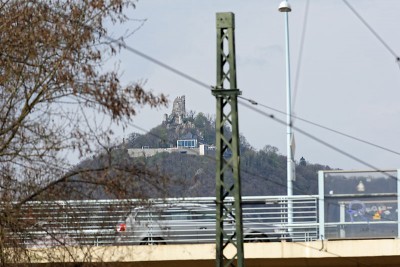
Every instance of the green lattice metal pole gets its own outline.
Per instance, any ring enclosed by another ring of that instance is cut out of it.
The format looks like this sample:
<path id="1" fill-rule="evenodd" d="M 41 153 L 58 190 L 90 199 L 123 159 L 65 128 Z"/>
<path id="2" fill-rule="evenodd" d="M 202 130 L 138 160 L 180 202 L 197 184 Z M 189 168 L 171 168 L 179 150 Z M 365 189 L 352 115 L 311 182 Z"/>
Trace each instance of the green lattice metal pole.
<path id="1" fill-rule="evenodd" d="M 236 78 L 235 46 L 234 35 L 234 13 L 217 13 L 216 17 L 217 39 L 217 86 L 212 92 L 216 98 L 217 104 L 216 129 L 216 158 L 217 162 L 216 179 L 216 199 L 217 203 L 216 207 L 217 215 L 216 238 L 216 267 L 234 266 L 236 264 L 241 267 L 244 266 L 243 233 L 241 198 L 240 170 L 239 161 L 239 144 L 238 113 L 237 96 L 242 93 L 237 89 Z M 231 227 L 227 230 L 223 227 L 232 221 L 233 217 L 235 224 L 235 230 L 232 234 Z M 233 249 L 236 253 L 228 255 L 225 252 L 226 248 Z M 224 129 L 231 129 L 231 134 L 227 131 Z"/>

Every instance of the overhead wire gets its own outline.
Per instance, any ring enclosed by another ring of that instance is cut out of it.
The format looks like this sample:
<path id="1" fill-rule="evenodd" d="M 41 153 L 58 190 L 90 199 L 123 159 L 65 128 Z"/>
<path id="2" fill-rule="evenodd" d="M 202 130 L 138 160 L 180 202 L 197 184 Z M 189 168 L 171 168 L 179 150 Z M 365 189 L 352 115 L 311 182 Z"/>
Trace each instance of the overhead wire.
<path id="1" fill-rule="evenodd" d="M 128 46 L 123 42 L 118 41 L 121 45 L 123 47 L 129 51 L 158 65 L 196 84 L 209 90 L 211 90 L 212 86 L 202 82 L 197 79 L 162 62 L 154 58 L 143 53 L 138 50 Z M 310 134 L 303 131 L 297 127 L 295 127 L 296 130 L 316 141 L 327 146 L 328 147 L 363 164 L 375 170 L 379 171 L 377 168 L 370 164 L 357 158 L 357 157 L 353 156 L 346 152 L 341 150 L 330 144 L 318 138 L 317 138 Z M 285 124 L 285 122 L 279 120 L 272 114 L 267 114 L 261 111 L 246 103 L 238 101 L 243 105 L 257 112 L 278 122 Z M 333 255 L 344 258 L 342 256 L 330 252 L 326 252 Z M 359 260 L 348 259 L 355 262 L 360 263 Z M 107 37 L 110 40 L 115 41 L 115 39 Z M 388 175 L 392 178 L 394 178 L 397 180 L 393 175 Z M 287 185 L 280 184 L 282 187 Z M 366 263 L 362 265 L 367 265 Z M 313 248 L 308 246 L 306 247 Z"/>
<path id="2" fill-rule="evenodd" d="M 244 174 L 250 175 L 254 177 L 260 178 L 272 184 L 286 188 L 287 185 L 278 181 L 274 181 L 267 177 L 262 176 L 251 172 L 242 167 L 240 171 Z M 369 264 L 364 262 L 360 262 L 359 259 L 355 259 L 347 257 L 345 257 L 339 254 L 335 253 L 332 252 L 327 249 L 326 248 L 323 252 L 330 255 L 338 257 L 350 262 L 355 262 L 359 264 L 361 266 L 372 266 L 372 264 Z M 321 249 L 319 249 L 309 244 L 305 244 L 300 242 L 293 242 L 293 244 L 315 250 L 320 251 L 324 248 L 324 244 Z M 302 193 L 306 196 L 315 197 L 315 195 L 312 195 L 308 192 L 294 184 L 294 189 Z M 133 127 L 150 134 L 155 137 L 157 137 L 161 139 L 159 140 L 163 140 L 161 137 L 139 126 L 135 125 L 130 125 L 133 126 Z M 214 157 L 209 156 L 205 155 L 206 158 L 210 160 L 216 161 L 216 158 Z M 393 222 L 393 223 L 397 222 L 397 221 L 389 219 L 385 219 L 385 222 Z M 329 204 L 339 207 L 341 206 L 337 203 L 331 203 Z M 321 240 L 322 243 L 325 240 Z"/>
<path id="3" fill-rule="evenodd" d="M 199 80 L 194 77 L 183 72 L 163 62 L 132 47 L 127 45 L 122 38 L 117 39 L 113 38 L 110 36 L 106 35 L 102 35 L 105 39 L 127 50 L 128 51 L 133 53 L 159 66 L 173 73 L 194 83 L 206 89 L 211 90 L 213 89 L 213 87 Z M 136 125 L 134 127 L 142 131 L 148 131 Z M 97 31 L 97 30 L 86 25 L 81 25 L 84 27 L 88 27 L 95 31 Z M 276 183 L 277 185 L 286 186 L 286 185 L 280 183 Z M 150 134 L 156 137 L 158 135 L 154 135 L 156 134 L 150 132 Z M 163 140 L 162 137 L 161 140 Z"/>
<path id="4" fill-rule="evenodd" d="M 282 182 L 276 181 L 274 181 L 267 177 L 265 177 L 250 171 L 242 167 L 241 166 L 241 171 L 246 174 L 251 175 L 255 177 L 263 179 L 266 181 L 279 186 L 286 188 L 287 184 Z M 131 123 L 130 126 L 137 129 L 158 139 L 167 143 L 168 141 L 163 138 L 159 135 L 155 133 L 150 130 L 147 130 L 135 124 Z M 298 192 L 308 196 L 315 196 L 294 184 L 295 188 L 294 189 Z M 216 158 L 208 155 L 204 155 L 204 157 L 209 159 L 216 162 Z M 386 172 L 388 171 L 383 171 L 380 173 Z M 170 145 L 174 145 L 171 142 Z M 269 116 L 273 116 L 272 114 Z"/>
<path id="5" fill-rule="evenodd" d="M 198 85 L 207 89 L 211 90 L 213 87 L 199 80 L 194 77 L 166 64 L 161 61 L 127 45 L 123 40 L 119 39 L 115 39 L 106 35 L 105 38 L 112 42 L 116 43 L 127 50 L 137 55 L 178 75 Z M 299 117 L 292 115 L 292 117 L 308 123 L 313 125 L 349 138 L 375 147 L 395 154 L 400 155 L 400 152 L 395 151 L 373 143 L 335 130 Z M 294 106 L 296 102 L 296 96 L 301 62 L 303 52 L 309 7 L 309 0 L 307 0 L 306 4 L 301 42 L 299 57 L 296 74 L 295 91 L 293 105 Z M 400 59 L 394 51 L 387 44 L 357 12 L 348 2 L 347 0 L 342 0 L 354 13 L 381 42 L 396 58 L 399 63 L 400 68 Z M 263 106 L 272 110 L 282 113 L 283 112 L 259 103 L 256 104 Z M 245 99 L 253 104 L 257 102 L 240 96 L 238 97 Z"/>
<path id="6" fill-rule="evenodd" d="M 272 184 L 286 188 L 287 185 L 282 182 L 272 180 L 268 178 L 249 171 L 242 167 L 241 168 L 241 172 L 264 180 Z M 143 132 L 159 139 L 160 140 L 165 141 L 162 137 L 154 133 L 139 126 L 135 124 L 131 124 L 129 125 Z M 294 185 L 294 189 L 298 192 L 300 192 L 304 194 L 304 195 L 313 196 L 308 192 L 306 191 L 296 185 Z M 204 157 L 211 160 L 216 162 L 216 158 L 208 155 L 204 155 Z M 171 145 L 173 145 L 172 142 Z"/>
<path id="7" fill-rule="evenodd" d="M 116 39 L 111 37 L 107 35 L 103 35 L 103 38 L 110 41 L 143 58 L 159 66 L 200 86 L 209 90 L 213 89 L 213 87 L 199 80 L 194 77 L 183 72 L 161 61 L 127 45 L 122 38 Z M 360 163 L 377 171 L 381 171 L 379 169 L 372 165 L 328 143 L 302 130 L 297 127 L 291 126 L 296 130 L 314 140 L 342 154 Z M 354 9 L 347 1 L 348 0 L 343 0 L 344 2 L 371 31 L 382 43 L 395 57 L 396 54 L 383 40 Z M 269 114 L 257 109 L 250 105 L 242 101 L 238 101 L 239 103 L 260 114 L 267 117 L 272 119 L 282 124 L 286 124 L 287 123 L 276 118 L 273 114 Z M 97 30 L 89 26 L 82 24 L 83 27 L 89 27 L 97 33 Z M 246 100 L 253 104 L 257 102 L 251 100 Z M 399 60 L 400 62 L 400 58 L 397 57 Z"/>
<path id="8" fill-rule="evenodd" d="M 119 40 L 106 36 L 108 40 L 116 43 L 127 50 L 147 60 L 168 70 L 204 88 L 211 90 L 213 87 L 177 69 L 166 64 L 161 61 L 127 45 L 121 40 Z M 294 115 L 291 115 L 295 118 L 313 125 L 336 133 L 358 141 L 375 147 L 395 154 L 400 155 L 400 152 L 395 151 L 362 139 L 344 133 L 327 127 L 310 121 L 299 117 Z M 287 114 L 286 113 L 268 106 L 262 104 L 248 98 L 242 96 L 238 96 L 241 98 L 255 105 L 259 105 L 283 114 Z"/>
<path id="9" fill-rule="evenodd" d="M 104 38 L 114 43 L 115 43 L 129 51 L 159 66 L 198 85 L 209 90 L 211 90 L 213 87 L 199 80 L 194 77 L 183 72 L 161 61 L 127 45 L 122 39 L 116 39 L 106 35 L 105 34 Z M 366 166 L 371 168 L 376 171 L 381 172 L 378 168 L 338 148 L 304 131 L 297 127 L 293 127 L 294 129 L 313 140 L 326 146 L 341 154 L 346 156 Z M 276 121 L 282 124 L 286 124 L 287 123 L 277 118 L 272 114 L 266 113 L 242 101 L 238 101 L 239 103 L 260 114 Z M 372 28 L 358 15 L 359 17 L 373 33 L 375 33 L 379 40 L 395 55 L 394 51 L 381 39 Z M 358 14 L 348 3 L 346 0 L 342 0 L 357 14 Z M 255 104 L 255 101 L 246 99 L 248 101 L 253 104 Z M 395 176 L 390 175 L 390 177 L 397 179 Z M 89 26 L 83 25 L 87 27 Z"/>
<path id="10" fill-rule="evenodd" d="M 378 172 L 384 173 L 385 174 L 389 177 L 397 180 L 397 178 L 392 175 L 386 174 L 386 172 L 381 170 L 375 166 L 341 149 L 340 149 L 333 145 L 297 127 L 293 125 L 292 124 L 292 128 L 298 132 L 315 141 L 351 159 Z M 281 124 L 286 125 L 286 122 L 282 120 L 277 118 L 275 115 L 271 114 L 265 112 L 255 108 L 251 105 L 243 101 L 238 101 L 244 106 L 254 111 L 259 114 L 269 118 Z"/>
<path id="11" fill-rule="evenodd" d="M 292 115 L 292 117 L 298 120 L 320 128 L 343 136 L 354 140 L 374 147 L 383 150 L 400 156 L 400 152 L 396 151 L 368 141 L 362 139 L 345 133 L 328 127 L 318 123 L 313 122 L 295 115 Z M 284 115 L 288 114 L 285 112 L 269 106 L 258 102 L 254 100 L 241 96 L 238 97 L 244 100 L 245 100 L 254 105 L 257 105 L 268 109 L 279 113 Z"/>
<path id="12" fill-rule="evenodd" d="M 260 179 L 270 184 L 272 184 L 278 186 L 282 188 L 287 188 L 287 184 L 283 181 L 273 180 L 272 179 L 253 172 L 249 170 L 242 166 L 241 169 L 241 173 L 255 178 Z M 311 197 L 315 197 L 316 196 L 312 194 L 299 186 L 298 184 L 293 184 L 293 189 L 297 192 L 303 195 Z M 162 137 L 154 133 L 139 126 L 134 124 L 130 124 L 130 126 L 159 139 L 164 140 Z M 216 162 L 216 158 L 212 156 L 208 155 L 204 155 L 203 157 L 204 157 L 211 161 Z M 247 177 L 246 176 L 242 176 L 242 179 Z"/>
<path id="13" fill-rule="evenodd" d="M 206 89 L 211 90 L 213 87 L 177 69 L 172 67 L 165 63 L 161 61 L 127 45 L 123 40 L 119 39 L 115 39 L 108 36 L 105 36 L 106 39 L 115 43 L 131 52 L 164 68 Z M 339 149 L 325 141 L 310 134 L 304 131 L 297 127 L 292 126 L 292 128 L 296 130 L 302 134 L 323 145 L 353 160 L 377 171 L 381 171 L 378 168 L 348 153 L 341 149 Z M 260 114 L 267 117 L 272 119 L 282 124 L 286 125 L 286 122 L 283 121 L 276 118 L 273 114 L 269 114 L 257 109 L 243 101 L 238 101 L 239 103 Z"/>
<path id="14" fill-rule="evenodd" d="M 346 0 L 342 0 L 343 2 L 352 12 L 364 25 L 379 41 L 388 51 L 388 52 L 392 54 L 399 66 L 400 68 L 400 57 L 389 45 L 372 27 L 350 3 Z"/>
<path id="15" fill-rule="evenodd" d="M 133 48 L 134 47 L 129 46 L 121 39 L 116 39 L 109 36 L 104 36 L 106 39 L 117 44 L 122 47 L 131 52 L 155 64 L 169 71 L 190 81 L 200 86 L 208 89 L 211 90 L 212 88 L 211 86 L 197 79 L 192 76 L 185 73 L 167 64 L 138 50 Z"/>
<path id="16" fill-rule="evenodd" d="M 113 42 L 116 42 L 127 50 L 160 66 L 198 85 L 211 90 L 213 86 L 210 86 L 183 72 L 166 64 L 131 47 L 126 45 L 123 41 L 112 38 L 106 35 L 105 38 Z M 320 139 L 313 136 L 303 131 L 296 127 L 295 129 L 318 142 L 319 142 L 337 151 L 354 159 L 365 165 L 377 170 L 375 167 L 363 161 L 361 161 L 355 157 L 325 142 Z M 265 113 L 242 101 L 238 101 L 243 105 L 259 113 L 264 116 L 268 117 L 276 121 L 282 123 L 286 123 L 277 119 L 273 114 L 269 114 Z M 393 51 L 383 42 L 383 43 L 393 54 Z M 400 57 L 397 57 L 397 61 L 400 61 Z M 383 40 L 381 38 L 377 38 L 382 42 Z M 343 1 L 348 4 L 346 0 Z M 341 257 L 340 254 L 336 256 Z M 251 103 L 251 100 L 248 101 Z M 89 26 L 83 25 L 87 27 Z M 140 127 L 142 130 L 144 129 Z M 356 262 L 359 263 L 359 261 Z"/>
<path id="17" fill-rule="evenodd" d="M 195 78 L 168 65 L 133 48 L 128 46 L 123 42 L 122 45 L 125 49 L 134 53 L 139 56 L 148 60 L 184 78 L 209 90 L 210 90 L 214 87 L 202 82 Z M 360 163 L 386 175 L 397 180 L 397 178 L 382 171 L 370 164 L 324 141 L 302 130 L 297 127 L 292 127 L 301 133 L 306 136 L 342 154 Z M 272 114 L 268 114 L 263 112 L 244 102 L 240 101 L 238 102 L 254 111 L 272 119 L 280 123 L 286 124 L 285 122 L 278 119 Z M 399 153 L 382 147 L 360 139 L 356 138 L 350 136 L 328 128 L 320 125 L 318 126 L 332 131 L 351 138 L 355 140 L 363 142 L 396 154 L 400 154 Z M 373 29 L 366 24 L 366 25 L 376 36 L 391 52 L 395 56 L 400 68 L 400 59 L 380 37 L 376 33 Z M 296 77 L 296 90 L 298 83 L 299 71 L 301 60 L 301 56 L 300 56 L 298 65 L 298 69 Z M 366 266 L 371 266 L 371 265 L 363 263 L 362 264 L 359 260 L 347 259 Z M 339 257 L 344 258 L 343 256 L 339 255 L 326 251 L 325 252 Z M 308 13 L 308 8 L 309 4 L 307 0 L 306 13 Z M 302 36 L 305 36 L 305 30 L 303 30 Z M 316 126 L 319 125 L 314 123 L 308 122 Z M 346 0 L 342 0 L 347 4 L 350 6 Z M 365 23 L 365 22 L 360 16 L 359 18 Z M 314 247 L 306 246 L 309 248 L 313 248 Z M 302 55 L 302 47 L 300 55 Z M 279 184 L 282 186 L 287 186 L 285 185 Z M 303 41 L 305 37 L 302 37 Z M 249 101 L 250 103 L 253 101 Z"/>
<path id="18" fill-rule="evenodd" d="M 107 40 L 115 42 L 123 47 L 129 51 L 134 53 L 139 56 L 154 63 L 155 64 L 160 66 L 198 85 L 209 90 L 213 87 L 197 79 L 192 76 L 187 74 L 160 61 L 142 52 L 127 45 L 122 41 L 107 36 Z M 352 139 L 375 147 L 395 154 L 400 155 L 400 152 L 395 151 L 373 143 L 338 131 L 307 120 L 296 116 L 292 116 L 300 120 L 319 127 Z M 281 111 L 272 108 L 265 105 L 260 104 L 253 100 L 240 96 L 238 97 L 241 98 L 255 105 L 259 105 L 281 113 L 286 114 Z"/>
<path id="19" fill-rule="evenodd" d="M 354 156 L 322 140 L 317 138 L 310 134 L 302 130 L 295 126 L 294 129 L 305 135 L 310 138 L 332 149 L 337 152 L 350 158 L 362 164 L 367 166 L 376 171 L 385 174 L 389 177 L 393 179 L 397 180 L 398 178 L 392 175 L 387 174 L 387 172 L 379 169 L 371 164 L 361 160 Z M 287 185 L 283 183 L 277 181 L 273 181 L 267 178 L 251 172 L 242 168 L 242 171 L 247 174 L 257 177 L 276 185 L 284 187 L 287 187 Z M 273 114 L 269 114 L 254 108 L 254 107 L 245 103 L 241 103 L 245 106 L 253 110 L 282 124 L 285 124 L 285 122 L 277 118 Z M 158 135 L 139 126 L 134 124 L 129 124 L 133 127 L 141 131 L 149 134 L 165 142 L 167 141 Z M 311 196 L 310 193 L 301 188 L 294 184 L 294 189 L 298 192 Z M 316 124 L 315 125 L 329 130 L 336 131 L 335 130 Z M 257 103 L 253 100 L 249 100 L 250 103 Z M 207 157 L 215 161 L 215 158 L 206 156 Z M 349 136 L 347 137 L 354 138 L 356 137 Z M 345 134 L 338 132 L 340 134 L 346 135 Z M 398 154 L 397 152 L 393 151 L 394 153 Z M 302 120 L 304 119 L 298 118 Z M 309 122 L 313 124 L 315 123 Z M 279 110 L 276 111 L 280 112 Z"/>
<path id="20" fill-rule="evenodd" d="M 303 24 L 301 38 L 299 52 L 299 57 L 297 62 L 295 79 L 293 97 L 292 110 L 293 108 L 294 111 L 297 98 L 299 81 L 300 73 L 302 62 L 304 47 L 306 33 L 308 17 L 309 10 L 310 0 L 307 0 L 306 3 L 304 14 Z"/>
<path id="21" fill-rule="evenodd" d="M 241 173 L 253 176 L 264 180 L 269 183 L 274 184 L 281 187 L 286 188 L 287 185 L 283 183 L 276 181 L 274 181 L 268 178 L 251 172 L 242 167 L 241 168 Z M 359 263 L 360 266 L 370 266 L 372 265 L 365 264 L 358 261 L 358 259 L 355 259 L 344 257 L 339 254 L 331 252 L 326 249 L 324 253 L 334 256 L 342 258 L 350 262 L 354 262 Z M 137 129 L 160 139 L 160 140 L 164 140 L 161 137 L 137 125 L 133 124 L 131 124 L 131 126 Z M 321 249 L 316 248 L 310 245 L 296 242 L 292 242 L 294 244 L 305 247 L 311 249 L 321 251 Z M 294 184 L 294 189 L 302 193 L 307 196 L 314 196 L 309 193 L 298 187 L 298 185 Z M 211 156 L 205 155 L 206 158 L 213 161 L 216 161 L 216 158 Z M 335 205 L 339 207 L 339 203 Z M 333 206 L 336 203 L 332 203 Z M 321 242 L 325 242 L 322 239 Z"/>

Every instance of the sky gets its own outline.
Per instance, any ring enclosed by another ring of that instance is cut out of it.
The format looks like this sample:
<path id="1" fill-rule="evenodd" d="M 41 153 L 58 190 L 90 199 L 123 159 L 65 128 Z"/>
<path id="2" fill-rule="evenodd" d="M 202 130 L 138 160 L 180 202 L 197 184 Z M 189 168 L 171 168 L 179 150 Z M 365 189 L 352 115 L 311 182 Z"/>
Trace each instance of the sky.
<path id="1" fill-rule="evenodd" d="M 302 131 L 294 130 L 296 143 L 295 161 L 303 157 L 309 162 L 347 170 L 400 169 L 400 104 L 400 66 L 393 55 L 354 14 L 342 0 L 310 0 L 307 10 L 307 0 L 291 0 L 292 11 L 289 16 L 290 52 L 293 114 L 298 117 L 389 149 L 397 153 L 389 152 L 305 123 L 299 119 L 294 120 L 294 126 Z M 237 81 L 243 97 L 255 100 L 260 104 L 256 108 L 284 120 L 286 116 L 265 108 L 267 106 L 282 111 L 286 110 L 285 52 L 285 31 L 284 14 L 278 12 L 279 0 L 141 0 L 129 15 L 131 19 L 124 26 L 111 31 L 115 37 L 128 30 L 136 32 L 124 41 L 129 46 L 211 86 L 216 85 L 216 33 L 215 18 L 217 12 L 234 12 L 235 18 Z M 157 94 L 164 93 L 169 97 L 170 107 L 157 109 L 141 108 L 134 120 L 134 125 L 149 130 L 162 122 L 163 114 L 171 112 L 173 100 L 178 96 L 186 95 L 186 109 L 212 115 L 216 115 L 216 100 L 210 91 L 128 51 L 122 51 L 117 60 L 123 83 L 145 82 L 145 88 Z M 347 0 L 382 39 L 396 55 L 400 55 L 400 0 Z M 239 104 L 239 131 L 255 149 L 261 149 L 267 145 L 277 147 L 281 154 L 286 155 L 286 126 Z M 143 133 L 133 126 L 118 134 L 125 137 L 134 132 Z M 326 146 L 314 140 L 316 137 L 335 149 Z M 350 157 L 337 152 L 338 149 L 347 153 Z"/>

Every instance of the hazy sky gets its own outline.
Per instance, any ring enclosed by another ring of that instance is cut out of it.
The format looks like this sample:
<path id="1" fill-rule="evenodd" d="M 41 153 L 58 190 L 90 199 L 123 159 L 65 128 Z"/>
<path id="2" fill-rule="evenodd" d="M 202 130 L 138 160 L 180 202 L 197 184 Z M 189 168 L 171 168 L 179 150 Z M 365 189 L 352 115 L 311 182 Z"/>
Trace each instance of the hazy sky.
<path id="1" fill-rule="evenodd" d="M 290 44 L 294 114 L 299 117 L 390 149 L 400 153 L 400 67 L 391 53 L 360 21 L 341 0 L 310 0 L 300 71 L 297 71 L 307 0 L 291 0 L 292 11 L 289 16 L 290 24 Z M 129 16 L 134 19 L 125 25 L 132 30 L 141 25 L 140 19 L 147 19 L 142 27 L 126 40 L 127 45 L 159 60 L 209 85 L 216 85 L 216 40 L 215 17 L 217 12 L 234 12 L 236 21 L 236 47 L 238 87 L 246 98 L 254 99 L 261 104 L 286 111 L 284 14 L 278 12 L 279 0 L 142 0 L 137 3 L 137 7 Z M 142 109 L 135 119 L 135 124 L 149 130 L 162 122 L 163 113 L 171 113 L 173 99 L 178 96 L 186 95 L 186 109 L 213 115 L 216 111 L 216 101 L 209 91 L 166 70 L 126 50 L 121 55 L 119 68 L 124 82 L 146 81 L 146 87 L 156 93 L 166 93 L 172 104 L 166 109 L 154 110 Z M 400 54 L 400 0 L 347 0 L 382 38 L 396 54 Z M 400 156 L 309 125 L 299 120 L 295 120 L 296 127 L 378 168 L 387 169 L 400 169 Z M 286 154 L 286 126 L 239 105 L 239 130 L 257 150 L 269 145 L 277 147 L 282 154 Z M 296 143 L 296 160 L 303 156 L 307 161 L 344 169 L 371 169 L 295 131 Z M 256 107 L 262 111 L 273 114 L 284 120 L 285 116 L 260 106 Z M 124 134 L 140 131 L 130 127 Z M 116 35 L 125 29 L 117 29 Z"/>

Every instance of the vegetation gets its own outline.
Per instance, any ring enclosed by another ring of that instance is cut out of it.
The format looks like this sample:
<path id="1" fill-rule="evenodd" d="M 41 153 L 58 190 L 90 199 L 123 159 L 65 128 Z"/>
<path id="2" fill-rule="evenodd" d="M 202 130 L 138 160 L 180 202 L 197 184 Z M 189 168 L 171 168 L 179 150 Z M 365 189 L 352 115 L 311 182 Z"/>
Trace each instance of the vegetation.
<path id="1" fill-rule="evenodd" d="M 136 113 L 136 109 L 144 104 L 153 107 L 166 104 L 167 100 L 163 95 L 156 96 L 145 90 L 137 83 L 122 85 L 119 80 L 119 74 L 115 71 L 104 71 L 105 62 L 117 53 L 120 48 L 107 38 L 108 31 L 105 25 L 118 24 L 126 21 L 125 11 L 134 7 L 134 1 L 126 0 L 93 0 L 89 1 L 39 0 L 11 0 L 0 3 L 0 44 L 1 50 L 0 61 L 0 200 L 2 204 L 0 211 L 0 266 L 6 266 L 17 262 L 29 264 L 31 260 L 26 252 L 27 244 L 35 244 L 37 240 L 31 233 L 37 231 L 47 232 L 51 231 L 34 217 L 29 220 L 19 220 L 27 212 L 23 208 L 28 202 L 67 198 L 70 192 L 65 190 L 71 184 L 75 184 L 100 187 L 104 194 L 120 197 L 136 197 L 129 185 L 134 186 L 134 179 L 147 171 L 132 165 L 128 167 L 111 159 L 115 154 L 113 150 L 111 126 L 117 124 L 125 128 Z M 76 167 L 70 164 L 70 158 L 83 159 L 94 154 L 100 154 L 102 164 L 82 164 Z M 90 198 L 93 191 L 76 190 L 70 194 L 77 198 Z M 62 241 L 51 236 L 59 245 L 63 245 Z M 47 261 L 53 262 L 52 255 L 48 255 Z"/>
<path id="2" fill-rule="evenodd" d="M 130 159 L 134 162 L 140 162 L 150 169 L 163 174 L 168 177 L 169 181 L 165 192 L 168 196 L 175 197 L 202 196 L 215 196 L 215 172 L 216 164 L 214 156 L 198 156 L 176 153 L 161 153 L 152 157 Z M 246 137 L 240 136 L 242 195 L 283 195 L 287 194 L 286 183 L 286 156 L 280 154 L 277 148 L 268 145 L 259 151 L 255 149 L 247 142 Z M 131 134 L 126 148 L 158 147 L 156 143 L 162 143 L 164 147 L 174 146 L 177 140 L 189 134 L 200 136 L 200 140 L 208 144 L 215 143 L 215 127 L 212 118 L 201 113 L 197 114 L 192 113 L 191 118 L 187 121 L 194 122 L 194 126 L 185 128 L 177 134 L 176 128 L 160 125 L 152 129 L 149 133 L 142 135 L 135 133 Z M 294 194 L 317 194 L 317 170 L 329 169 L 329 167 L 302 161 L 301 164 L 296 164 L 296 180 L 294 184 Z"/>
<path id="3" fill-rule="evenodd" d="M 53 221 L 49 215 L 44 223 L 34 212 L 35 204 L 45 208 L 48 200 L 116 198 L 140 198 L 178 196 L 213 196 L 215 189 L 215 160 L 211 157 L 200 157 L 187 155 L 162 153 L 150 158 L 130 158 L 128 148 L 155 147 L 171 147 L 178 139 L 197 138 L 200 143 L 213 144 L 215 139 L 214 119 L 204 114 L 191 112 L 185 117 L 183 125 L 160 125 L 145 135 L 131 134 L 125 144 L 114 144 L 112 126 L 116 124 L 126 128 L 139 107 L 146 105 L 153 107 L 165 105 L 167 101 L 164 95 L 155 96 L 137 83 L 121 85 L 117 71 L 103 71 L 107 59 L 115 55 L 120 48 L 108 39 L 107 23 L 119 24 L 126 21 L 125 10 L 134 7 L 133 1 L 113 0 L 69 1 L 61 0 L 11 0 L 0 3 L 1 46 L 0 63 L 0 202 L 0 266 L 15 264 L 30 266 L 32 259 L 28 249 L 41 245 L 43 234 L 68 255 L 73 255 L 66 240 L 53 234 L 59 228 L 66 228 L 65 222 Z M 273 146 L 257 151 L 241 137 L 243 194 L 248 195 L 285 194 L 285 159 Z M 316 193 L 315 171 L 321 167 L 317 165 L 298 166 L 298 193 Z M 59 213 L 72 217 L 86 210 L 71 210 L 68 206 L 60 205 Z M 50 263 L 59 261 L 51 252 L 40 258 Z M 70 163 L 72 157 L 81 162 L 77 165 Z M 90 261 L 90 251 L 86 251 L 86 260 Z"/>
<path id="4" fill-rule="evenodd" d="M 136 161 L 146 162 L 146 166 L 161 173 L 168 177 L 168 182 L 166 188 L 166 194 L 171 197 L 215 196 L 215 173 L 216 163 L 214 158 L 206 156 L 198 156 L 176 153 L 161 153 L 152 157 L 136 159 Z M 247 151 L 241 155 L 241 169 L 242 191 L 242 195 L 263 195 L 267 196 L 272 195 L 284 195 L 287 193 L 286 186 L 286 157 L 278 153 L 276 149 L 267 146 L 259 151 L 252 150 Z M 329 167 L 316 164 L 308 164 L 306 166 L 300 165 L 296 165 L 296 180 L 294 183 L 294 194 L 302 195 L 317 194 L 317 174 L 318 170 L 330 169 Z"/>
<path id="5" fill-rule="evenodd" d="M 183 125 L 175 125 L 171 126 L 164 123 L 150 130 L 148 134 L 142 135 L 135 133 L 130 134 L 127 140 L 127 148 L 140 148 L 144 147 L 155 148 L 164 148 L 174 146 L 176 146 L 176 140 L 181 139 L 189 139 L 196 138 L 201 143 L 208 144 L 210 145 L 215 143 L 215 122 L 213 118 L 202 113 L 201 112 L 197 114 L 191 110 L 185 118 Z"/>

